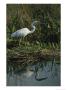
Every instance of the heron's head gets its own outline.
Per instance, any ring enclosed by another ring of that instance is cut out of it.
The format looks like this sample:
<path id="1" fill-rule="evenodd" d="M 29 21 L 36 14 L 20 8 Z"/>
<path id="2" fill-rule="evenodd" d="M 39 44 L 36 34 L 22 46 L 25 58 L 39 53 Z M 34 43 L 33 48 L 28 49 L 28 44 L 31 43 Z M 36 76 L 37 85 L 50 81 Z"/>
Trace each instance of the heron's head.
<path id="1" fill-rule="evenodd" d="M 37 21 L 33 21 L 32 24 L 35 25 L 39 23 L 42 24 L 46 24 L 43 22 Z"/>
<path id="2" fill-rule="evenodd" d="M 40 22 L 38 21 L 34 21 L 33 20 L 32 25 L 35 25 Z"/>

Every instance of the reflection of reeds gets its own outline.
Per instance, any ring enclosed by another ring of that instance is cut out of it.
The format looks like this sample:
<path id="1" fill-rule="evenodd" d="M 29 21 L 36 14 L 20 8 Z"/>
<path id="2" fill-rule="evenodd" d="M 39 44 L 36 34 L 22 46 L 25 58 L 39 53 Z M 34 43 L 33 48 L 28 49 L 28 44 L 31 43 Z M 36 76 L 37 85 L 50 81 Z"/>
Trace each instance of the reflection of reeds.
<path id="1" fill-rule="evenodd" d="M 8 63 L 9 65 L 7 69 L 8 70 L 8 74 L 15 76 L 15 74 L 18 75 L 24 74 L 22 75 L 27 78 L 31 77 L 32 74 L 34 74 L 35 80 L 40 81 L 44 80 L 48 78 L 48 76 L 45 76 L 46 74 L 44 76 L 38 75 L 43 73 L 40 72 L 44 71 L 45 74 L 46 72 L 45 70 L 47 66 L 50 71 L 49 70 L 49 74 L 51 72 L 52 73 L 52 77 L 56 76 L 57 74 L 57 70 L 56 61 L 53 62 L 52 58 L 50 61 L 45 60 L 47 61 L 42 60 L 39 62 L 37 62 L 34 64 L 29 63 L 27 66 L 27 64 L 23 65 L 23 63 L 19 63 L 15 62 L 17 63 L 11 62 Z M 48 65 L 50 62 L 50 66 Z M 51 71 L 50 69 L 51 67 Z M 52 63 L 52 64 L 51 65 L 51 63 Z M 10 69 L 9 70 L 9 68 L 10 68 Z M 48 70 L 47 71 L 48 73 Z"/>

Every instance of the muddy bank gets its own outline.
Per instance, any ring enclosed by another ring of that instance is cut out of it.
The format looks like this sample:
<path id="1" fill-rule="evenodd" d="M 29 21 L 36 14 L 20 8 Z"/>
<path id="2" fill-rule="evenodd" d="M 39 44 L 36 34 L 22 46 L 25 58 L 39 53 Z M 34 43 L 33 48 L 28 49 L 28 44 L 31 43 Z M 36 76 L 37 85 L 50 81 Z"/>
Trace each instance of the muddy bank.
<path id="1" fill-rule="evenodd" d="M 7 61 L 15 62 L 18 63 L 16 62 L 22 63 L 20 62 L 24 63 L 28 63 L 26 64 L 31 63 L 32 63 L 44 60 L 46 61 L 46 60 L 50 60 L 54 58 L 56 58 L 56 60 L 60 60 L 60 51 L 58 50 L 53 50 L 55 51 L 52 50 L 45 49 L 41 50 L 32 52 L 22 52 L 24 51 L 19 52 L 12 50 L 8 50 L 7 53 Z M 47 58 L 48 56 L 48 59 Z"/>

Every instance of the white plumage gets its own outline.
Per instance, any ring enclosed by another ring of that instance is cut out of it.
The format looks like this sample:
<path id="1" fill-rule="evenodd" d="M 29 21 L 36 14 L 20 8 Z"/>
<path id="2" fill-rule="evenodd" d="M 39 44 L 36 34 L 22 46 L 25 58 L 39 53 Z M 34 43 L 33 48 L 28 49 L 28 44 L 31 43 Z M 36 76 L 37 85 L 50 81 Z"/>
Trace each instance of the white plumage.
<path id="1" fill-rule="evenodd" d="M 35 30 L 35 25 L 33 24 L 35 24 L 39 21 L 34 21 L 31 26 L 32 26 L 32 30 L 30 30 L 27 28 L 23 28 L 19 30 L 18 30 L 10 35 L 12 36 L 10 37 L 24 37 L 31 33 L 33 33 Z"/>
<path id="2" fill-rule="evenodd" d="M 27 28 L 23 28 L 19 30 L 18 30 L 10 35 L 12 36 L 10 37 L 22 37 L 23 36 L 24 37 L 28 34 L 32 32 Z"/>
<path id="3" fill-rule="evenodd" d="M 29 34 L 33 33 L 35 30 L 35 24 L 39 21 L 35 21 L 30 25 L 32 26 L 32 30 L 30 30 L 27 28 L 23 28 L 19 30 L 18 30 L 10 35 L 12 36 L 10 37 L 20 37 L 19 45 L 20 45 L 21 39 L 21 37 L 24 37 L 28 35 Z"/>

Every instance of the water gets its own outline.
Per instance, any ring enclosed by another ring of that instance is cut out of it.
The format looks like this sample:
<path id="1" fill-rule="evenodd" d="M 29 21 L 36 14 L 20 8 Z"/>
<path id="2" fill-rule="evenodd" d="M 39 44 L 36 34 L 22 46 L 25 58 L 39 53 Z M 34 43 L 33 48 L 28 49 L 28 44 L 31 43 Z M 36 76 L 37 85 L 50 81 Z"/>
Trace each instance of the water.
<path id="1" fill-rule="evenodd" d="M 33 64 L 31 64 L 23 66 L 23 64 L 21 63 L 15 63 L 9 62 L 7 66 L 8 66 L 7 69 L 7 85 L 10 86 L 59 86 L 60 84 L 60 64 L 57 64 L 55 60 L 54 58 L 54 60 L 44 61 L 44 60 L 40 62 Z"/>

